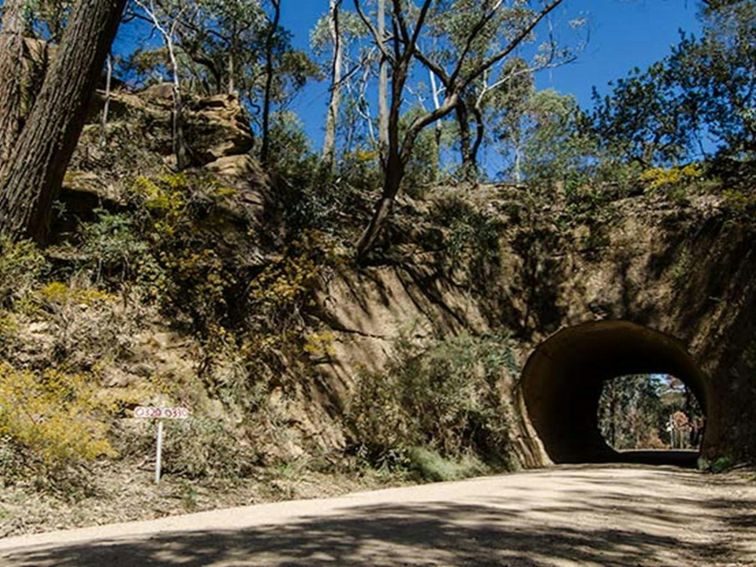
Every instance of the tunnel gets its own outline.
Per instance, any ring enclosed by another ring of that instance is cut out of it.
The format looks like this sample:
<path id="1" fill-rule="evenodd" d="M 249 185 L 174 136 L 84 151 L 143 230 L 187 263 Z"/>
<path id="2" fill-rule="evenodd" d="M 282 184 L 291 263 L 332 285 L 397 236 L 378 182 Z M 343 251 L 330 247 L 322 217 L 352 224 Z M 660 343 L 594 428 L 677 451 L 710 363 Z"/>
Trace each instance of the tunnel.
<path id="1" fill-rule="evenodd" d="M 520 384 L 529 417 L 550 459 L 555 463 L 582 463 L 630 460 L 628 456 L 613 449 L 604 439 L 599 429 L 598 408 L 604 382 L 621 376 L 633 374 L 668 374 L 676 377 L 686 384 L 698 401 L 708 421 L 711 413 L 711 398 L 707 381 L 694 360 L 680 341 L 670 335 L 627 321 L 602 321 L 585 323 L 562 329 L 543 342 L 533 351 L 524 368 Z M 710 431 L 708 422 L 704 442 Z"/>

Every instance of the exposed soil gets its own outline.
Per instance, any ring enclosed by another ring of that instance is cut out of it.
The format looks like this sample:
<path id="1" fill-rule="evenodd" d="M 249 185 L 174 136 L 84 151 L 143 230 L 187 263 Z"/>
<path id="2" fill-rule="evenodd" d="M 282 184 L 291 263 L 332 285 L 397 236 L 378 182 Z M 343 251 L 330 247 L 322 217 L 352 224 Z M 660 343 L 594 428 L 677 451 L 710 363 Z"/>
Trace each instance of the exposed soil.
<path id="1" fill-rule="evenodd" d="M 756 479 L 752 471 L 716 476 L 676 468 L 629 465 L 571 466 L 456 482 L 364 492 L 325 500 L 295 501 L 202 513 L 166 519 L 6 539 L 0 543 L 0 562 L 9 566 L 192 565 L 376 565 L 590 566 L 665 565 L 756 565 Z"/>

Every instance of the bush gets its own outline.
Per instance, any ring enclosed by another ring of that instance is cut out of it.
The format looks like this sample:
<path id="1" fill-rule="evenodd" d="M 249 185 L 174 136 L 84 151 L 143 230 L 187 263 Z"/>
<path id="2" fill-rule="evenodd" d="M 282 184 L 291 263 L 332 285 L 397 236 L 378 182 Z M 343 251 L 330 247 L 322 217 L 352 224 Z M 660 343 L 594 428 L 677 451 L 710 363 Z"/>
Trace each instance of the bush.
<path id="1" fill-rule="evenodd" d="M 353 432 L 355 449 L 373 465 L 407 467 L 411 447 L 424 447 L 438 452 L 440 457 L 458 459 L 475 454 L 488 464 L 501 465 L 508 462 L 509 433 L 511 412 L 502 383 L 505 370 L 515 368 L 507 338 L 498 336 L 478 337 L 467 334 L 419 345 L 405 338 L 400 338 L 384 373 L 367 373 L 360 377 L 357 389 L 348 411 L 348 418 Z"/>
<path id="2" fill-rule="evenodd" d="M 97 395 L 98 388 L 86 376 L 67 374 L 51 369 L 39 374 L 16 369 L 3 362 L 0 366 L 0 438 L 4 440 L 0 463 L 2 476 L 7 479 L 30 472 L 36 472 L 54 479 L 63 476 L 71 469 L 104 455 L 113 456 L 115 453 L 107 438 L 109 414 L 114 410 L 110 403 Z M 10 456 L 27 455 L 23 462 L 25 467 L 37 470 L 25 471 L 18 466 L 19 460 Z"/>
<path id="3" fill-rule="evenodd" d="M 416 474 L 420 480 L 439 482 L 458 480 L 471 477 L 485 472 L 485 466 L 476 459 L 468 456 L 459 461 L 450 460 L 443 457 L 436 451 L 422 447 L 413 447 L 408 450 L 407 455 L 410 470 Z"/>
<path id="4" fill-rule="evenodd" d="M 18 243 L 13 242 L 5 236 L 0 235 L 0 308 L 4 307 L 9 308 L 16 302 L 27 297 L 44 271 L 47 267 L 47 262 L 37 247 L 31 242 L 26 241 Z"/>
<path id="5" fill-rule="evenodd" d="M 242 446 L 233 434 L 228 431 L 220 421 L 206 418 L 193 418 L 188 420 L 166 423 L 163 472 L 189 479 L 237 479 L 248 475 L 257 459 L 251 450 Z"/>

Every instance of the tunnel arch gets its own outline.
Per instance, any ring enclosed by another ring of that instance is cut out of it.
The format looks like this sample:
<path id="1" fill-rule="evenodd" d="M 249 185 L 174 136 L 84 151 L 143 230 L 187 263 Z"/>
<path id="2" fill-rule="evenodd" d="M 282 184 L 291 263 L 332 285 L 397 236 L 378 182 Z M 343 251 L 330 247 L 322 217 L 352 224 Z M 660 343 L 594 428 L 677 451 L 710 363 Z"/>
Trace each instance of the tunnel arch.
<path id="1" fill-rule="evenodd" d="M 597 410 L 604 382 L 623 375 L 660 373 L 671 374 L 685 383 L 697 398 L 708 421 L 706 437 L 711 433 L 712 399 L 709 383 L 681 341 L 670 335 L 631 322 L 618 320 L 585 323 L 562 329 L 544 341 L 533 351 L 526 364 L 521 377 L 520 386 L 529 417 L 550 459 L 556 463 L 601 462 L 621 460 L 620 454 L 608 445 L 599 431 Z"/>

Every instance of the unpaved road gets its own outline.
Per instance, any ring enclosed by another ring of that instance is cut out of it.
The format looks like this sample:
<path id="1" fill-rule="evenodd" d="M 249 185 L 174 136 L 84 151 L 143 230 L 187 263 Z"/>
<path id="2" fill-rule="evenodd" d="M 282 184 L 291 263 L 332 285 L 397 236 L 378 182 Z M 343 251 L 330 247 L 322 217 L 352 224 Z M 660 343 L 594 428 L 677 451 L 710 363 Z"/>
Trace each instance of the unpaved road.
<path id="1" fill-rule="evenodd" d="M 453 565 L 507 566 L 588 565 L 621 566 L 756 565 L 756 483 L 745 475 L 714 477 L 675 468 L 632 466 L 564 467 L 463 481 L 359 493 L 333 499 L 289 502 L 223 510 L 170 518 L 0 540 L 0 566 L 65 566 L 78 567 L 246 565 L 273 566 L 363 565 L 376 566 L 416 565 L 430 566 Z"/>

